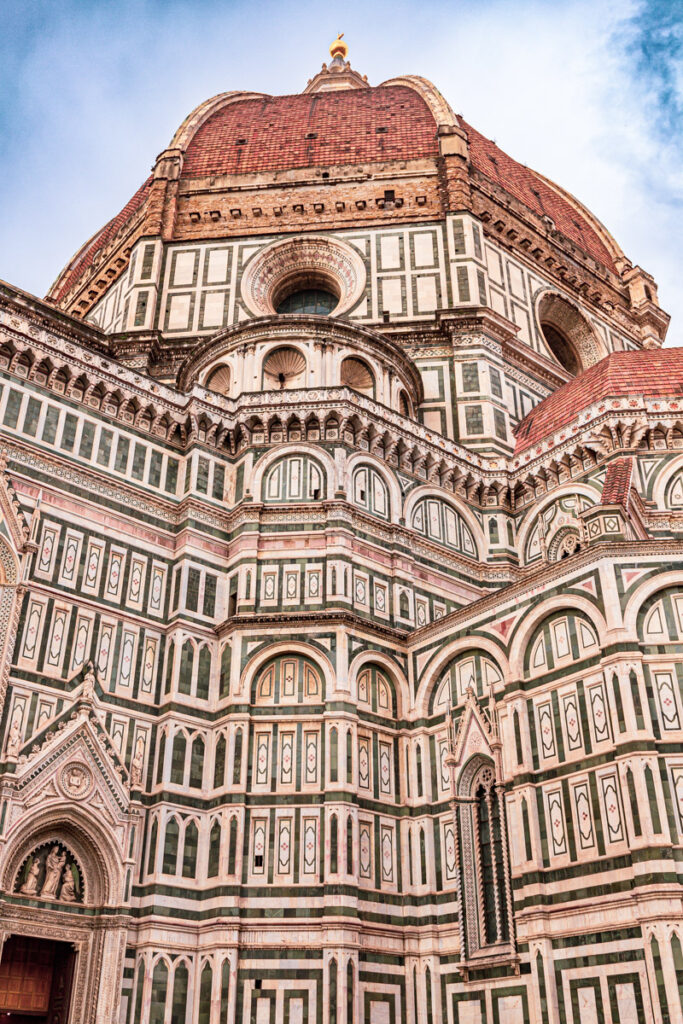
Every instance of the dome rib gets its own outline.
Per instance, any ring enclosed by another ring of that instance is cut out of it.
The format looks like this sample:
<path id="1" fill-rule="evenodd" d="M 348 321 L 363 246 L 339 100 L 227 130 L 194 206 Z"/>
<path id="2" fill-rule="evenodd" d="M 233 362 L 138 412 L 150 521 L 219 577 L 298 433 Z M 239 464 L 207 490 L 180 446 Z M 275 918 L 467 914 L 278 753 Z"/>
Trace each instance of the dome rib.
<path id="1" fill-rule="evenodd" d="M 468 136 L 471 165 L 478 171 L 510 194 L 537 215 L 550 217 L 559 231 L 600 264 L 617 273 L 613 255 L 584 213 L 571 204 L 565 197 L 542 176 L 512 158 L 460 117 L 459 122 Z"/>

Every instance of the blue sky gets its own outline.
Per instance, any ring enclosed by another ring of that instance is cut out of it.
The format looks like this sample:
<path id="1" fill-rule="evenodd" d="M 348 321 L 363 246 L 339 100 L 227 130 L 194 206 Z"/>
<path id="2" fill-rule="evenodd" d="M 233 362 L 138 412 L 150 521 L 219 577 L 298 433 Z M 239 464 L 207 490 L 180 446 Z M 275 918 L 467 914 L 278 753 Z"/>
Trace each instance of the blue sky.
<path id="1" fill-rule="evenodd" d="M 683 252 L 683 0 L 390 0 L 314 0 L 118 0 L 94 2 L 71 0 L 0 0 L 0 277 L 41 296 L 74 251 L 128 200 L 187 113 L 206 97 L 232 88 L 277 93 L 298 92 L 319 68 L 337 31 L 345 31 L 352 64 L 374 83 L 405 73 L 422 74 L 433 81 L 455 109 L 512 155 L 571 190 L 602 219 L 632 261 L 652 273 L 659 283 L 661 304 L 674 316 L 667 343 L 683 345 L 683 291 L 679 286 Z"/>

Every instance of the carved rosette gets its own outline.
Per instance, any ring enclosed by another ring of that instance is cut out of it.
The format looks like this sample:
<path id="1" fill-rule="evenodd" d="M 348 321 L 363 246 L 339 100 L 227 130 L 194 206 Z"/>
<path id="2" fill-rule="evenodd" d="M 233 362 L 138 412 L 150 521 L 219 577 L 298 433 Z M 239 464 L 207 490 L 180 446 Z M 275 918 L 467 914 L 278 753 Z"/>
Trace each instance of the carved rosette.
<path id="1" fill-rule="evenodd" d="M 67 798 L 77 800 L 82 800 L 88 797 L 92 791 L 94 784 L 94 780 L 90 769 L 84 764 L 80 762 L 71 762 L 62 769 L 59 778 L 59 784 L 62 791 Z"/>
<path id="2" fill-rule="evenodd" d="M 338 296 L 338 304 L 334 311 L 335 316 L 347 312 L 359 301 L 365 289 L 366 271 L 362 258 L 352 247 L 337 240 L 324 237 L 305 237 L 276 242 L 257 254 L 247 266 L 241 282 L 242 298 L 255 316 L 272 315 L 287 289 L 300 282 L 303 288 L 312 281 L 323 284 Z"/>

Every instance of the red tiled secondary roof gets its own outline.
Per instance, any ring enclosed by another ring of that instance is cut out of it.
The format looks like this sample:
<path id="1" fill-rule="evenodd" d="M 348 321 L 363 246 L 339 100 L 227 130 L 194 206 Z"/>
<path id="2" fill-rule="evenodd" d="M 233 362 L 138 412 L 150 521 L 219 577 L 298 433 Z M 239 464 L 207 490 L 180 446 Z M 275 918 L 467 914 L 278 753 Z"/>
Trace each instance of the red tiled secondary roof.
<path id="1" fill-rule="evenodd" d="M 104 248 L 126 222 L 142 205 L 152 181 L 151 174 L 120 212 L 120 213 L 110 220 L 81 254 L 73 265 L 66 273 L 55 298 L 58 302 L 92 263 L 97 252 Z"/>
<path id="2" fill-rule="evenodd" d="M 683 410 L 683 347 L 652 351 L 648 350 L 612 353 L 560 388 L 536 406 L 516 427 L 516 454 L 526 450 L 573 421 L 579 412 L 598 401 L 634 394 L 648 396 L 679 396 Z"/>
<path id="3" fill-rule="evenodd" d="M 470 161 L 475 168 L 540 216 L 546 215 L 551 218 L 560 232 L 600 263 L 614 271 L 613 258 L 595 230 L 571 204 L 551 188 L 532 170 L 512 159 L 493 142 L 485 137 L 461 118 L 458 120 L 467 134 L 469 143 Z"/>
<path id="4" fill-rule="evenodd" d="M 406 160 L 439 156 L 435 122 L 427 103 L 413 90 L 402 85 L 367 89 L 245 99 L 222 107 L 198 129 L 187 149 L 183 166 L 183 177 L 282 170 L 304 167 L 396 160 Z"/>
<path id="5" fill-rule="evenodd" d="M 605 505 L 611 505 L 618 504 L 627 507 L 632 476 L 633 463 L 631 457 L 621 457 L 608 465 L 602 491 L 601 503 Z"/>

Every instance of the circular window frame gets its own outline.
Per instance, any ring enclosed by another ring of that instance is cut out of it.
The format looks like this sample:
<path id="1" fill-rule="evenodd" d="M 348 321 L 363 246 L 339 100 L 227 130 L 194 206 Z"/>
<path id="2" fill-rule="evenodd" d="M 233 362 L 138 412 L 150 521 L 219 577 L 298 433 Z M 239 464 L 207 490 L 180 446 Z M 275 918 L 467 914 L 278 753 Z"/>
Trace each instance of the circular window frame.
<path id="1" fill-rule="evenodd" d="M 255 255 L 247 266 L 241 280 L 241 294 L 246 306 L 254 316 L 287 316 L 296 314 L 277 314 L 277 307 L 289 293 L 312 284 L 338 296 L 338 304 L 328 315 L 332 317 L 340 316 L 354 307 L 363 295 L 366 283 L 366 267 L 360 255 L 350 246 L 335 239 L 317 236 L 278 240 Z"/>
<path id="2" fill-rule="evenodd" d="M 555 289 L 544 289 L 537 294 L 534 303 L 536 324 L 542 342 L 550 357 L 563 371 L 571 377 L 577 376 L 610 353 L 597 334 L 585 312 L 565 295 Z M 566 367 L 552 350 L 543 330 L 543 324 L 548 325 L 556 330 L 570 348 L 578 363 L 578 370 L 574 373 Z"/>

